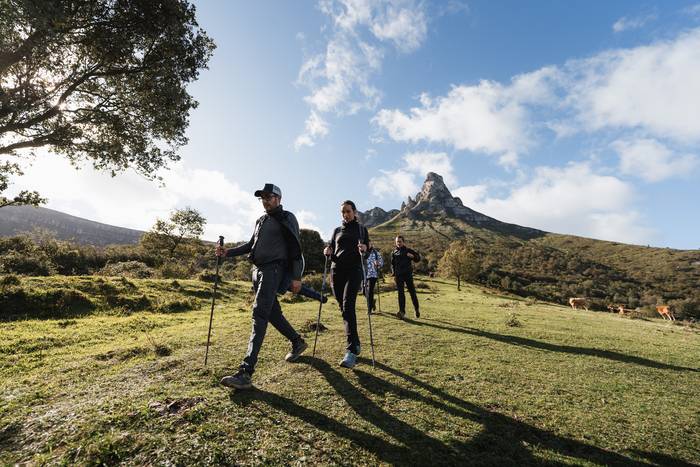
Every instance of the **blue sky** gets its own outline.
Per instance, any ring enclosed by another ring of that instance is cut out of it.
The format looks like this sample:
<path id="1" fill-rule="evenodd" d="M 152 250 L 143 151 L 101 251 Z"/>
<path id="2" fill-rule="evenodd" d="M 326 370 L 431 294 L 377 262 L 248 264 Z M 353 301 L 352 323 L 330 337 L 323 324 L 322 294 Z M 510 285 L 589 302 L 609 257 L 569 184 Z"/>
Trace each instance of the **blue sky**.
<path id="1" fill-rule="evenodd" d="M 76 172 L 60 159 L 45 154 L 15 186 L 37 186 L 50 199 L 48 207 L 108 223 L 146 229 L 175 207 L 193 206 L 208 218 L 207 238 L 247 239 L 261 208 L 251 193 L 265 182 L 274 182 L 283 189 L 283 205 L 297 214 L 303 224 L 327 235 L 339 221 L 339 203 L 345 199 L 354 199 L 360 209 L 398 207 L 408 195 L 415 195 L 427 171 L 437 171 L 467 206 L 499 219 L 546 230 L 624 242 L 689 249 L 700 247 L 698 210 L 700 162 L 700 2 L 479 1 L 322 1 L 314 2 L 196 2 L 199 22 L 218 45 L 209 67 L 190 89 L 201 105 L 191 114 L 190 142 L 182 151 L 182 162 L 164 174 L 164 188 L 128 172 L 113 179 L 87 168 Z"/>

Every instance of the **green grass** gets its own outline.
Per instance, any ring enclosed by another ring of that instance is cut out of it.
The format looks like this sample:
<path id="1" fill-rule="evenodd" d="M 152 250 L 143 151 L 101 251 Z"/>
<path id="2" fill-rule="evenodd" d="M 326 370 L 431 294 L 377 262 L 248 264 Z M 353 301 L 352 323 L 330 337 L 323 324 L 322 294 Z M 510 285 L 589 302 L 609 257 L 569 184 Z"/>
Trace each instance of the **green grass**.
<path id="1" fill-rule="evenodd" d="M 294 365 L 282 361 L 290 346 L 270 327 L 260 358 L 252 392 L 232 392 L 218 385 L 220 377 L 233 371 L 245 352 L 250 326 L 249 284 L 227 283 L 217 304 L 208 368 L 203 366 L 209 312 L 204 295 L 199 310 L 176 313 L 141 312 L 113 315 L 103 313 L 58 320 L 17 320 L 0 324 L 0 463 L 87 465 L 110 464 L 392 464 L 409 465 L 472 464 L 505 465 L 509 464 L 590 465 L 699 463 L 700 335 L 696 328 L 654 320 L 630 320 L 610 314 L 578 311 L 466 286 L 459 294 L 450 282 L 421 280 L 431 285 L 419 294 L 423 318 L 400 321 L 388 313 L 395 310 L 395 294 L 381 296 L 383 313 L 373 316 L 377 366 L 371 367 L 366 314 L 359 317 L 363 349 L 362 361 L 353 371 L 337 367 L 344 348 L 343 324 L 333 299 L 324 308 L 322 321 L 329 329 L 320 335 L 315 359 L 310 350 Z M 316 319 L 316 302 L 282 303 L 287 317 L 300 330 Z M 181 290 L 167 290 L 165 281 L 134 281 L 141 292 L 166 294 L 173 299 L 184 296 Z M 206 291 L 206 285 L 182 280 L 182 289 Z M 313 332 L 305 335 L 312 347 Z"/>

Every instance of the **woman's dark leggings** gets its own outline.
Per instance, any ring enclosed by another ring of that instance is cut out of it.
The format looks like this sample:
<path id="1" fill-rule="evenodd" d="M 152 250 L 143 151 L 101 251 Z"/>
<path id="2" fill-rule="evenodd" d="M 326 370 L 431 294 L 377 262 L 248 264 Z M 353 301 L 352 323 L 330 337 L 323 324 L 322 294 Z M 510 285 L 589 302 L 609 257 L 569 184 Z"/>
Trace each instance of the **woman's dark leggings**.
<path id="1" fill-rule="evenodd" d="M 331 286 L 334 295 L 339 304 L 342 313 L 347 341 L 346 350 L 351 352 L 357 354 L 360 343 L 357 327 L 356 311 L 355 308 L 357 295 L 361 285 L 362 277 L 362 272 L 359 266 L 355 269 L 346 270 L 334 269 L 331 270 Z"/>

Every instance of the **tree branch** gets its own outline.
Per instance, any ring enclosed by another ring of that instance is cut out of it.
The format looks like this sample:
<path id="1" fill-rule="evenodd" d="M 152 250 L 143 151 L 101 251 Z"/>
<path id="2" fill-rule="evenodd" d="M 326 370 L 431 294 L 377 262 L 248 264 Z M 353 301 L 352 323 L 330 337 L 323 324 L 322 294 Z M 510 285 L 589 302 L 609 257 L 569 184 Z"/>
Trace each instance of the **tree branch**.
<path id="1" fill-rule="evenodd" d="M 46 37 L 48 31 L 42 30 L 37 30 L 28 36 L 25 40 L 15 51 L 7 53 L 0 53 L 0 75 L 2 75 L 9 67 L 23 59 L 32 49 Z"/>

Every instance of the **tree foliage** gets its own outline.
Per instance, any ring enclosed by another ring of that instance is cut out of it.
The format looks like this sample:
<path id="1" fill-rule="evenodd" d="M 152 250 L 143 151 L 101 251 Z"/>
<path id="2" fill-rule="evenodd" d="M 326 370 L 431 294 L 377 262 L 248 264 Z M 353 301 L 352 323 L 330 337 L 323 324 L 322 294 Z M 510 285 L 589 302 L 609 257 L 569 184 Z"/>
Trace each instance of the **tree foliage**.
<path id="1" fill-rule="evenodd" d="M 300 238 L 305 261 L 305 268 L 307 272 L 322 272 L 324 268 L 324 261 L 323 250 L 325 245 L 318 231 L 307 229 L 300 229 Z"/>
<path id="2" fill-rule="evenodd" d="M 185 135 L 190 112 L 197 104 L 185 87 L 197 78 L 200 69 L 205 68 L 214 48 L 213 42 L 197 24 L 194 7 L 185 0 L 0 0 L 0 155 L 19 156 L 18 150 L 46 147 L 69 158 L 73 162 L 89 159 L 96 168 L 116 172 L 131 168 L 148 177 L 154 177 L 157 170 L 178 159 L 177 149 L 188 141 Z M 4 166 L 6 177 L 9 167 Z"/>
<path id="3" fill-rule="evenodd" d="M 3 192 L 8 188 L 10 183 L 9 178 L 10 175 L 23 175 L 19 165 L 13 163 L 5 162 L 0 164 L 0 208 L 8 206 L 20 206 L 24 205 L 37 206 L 46 202 L 46 199 L 42 198 L 38 192 L 25 190 L 10 198 L 2 195 Z"/>
<path id="4" fill-rule="evenodd" d="M 162 253 L 166 260 L 177 257 L 180 252 L 178 248 L 189 241 L 196 241 L 203 232 L 206 220 L 197 210 L 188 207 L 183 209 L 177 209 L 172 212 L 168 220 L 157 219 L 151 230 L 143 235 L 141 245 L 149 251 L 158 252 Z"/>
<path id="5" fill-rule="evenodd" d="M 458 290 L 461 290 L 461 281 L 470 280 L 474 280 L 479 273 L 480 269 L 478 260 L 473 247 L 465 240 L 460 240 L 451 243 L 443 255 L 438 264 L 438 268 L 443 275 L 456 278 Z"/>

